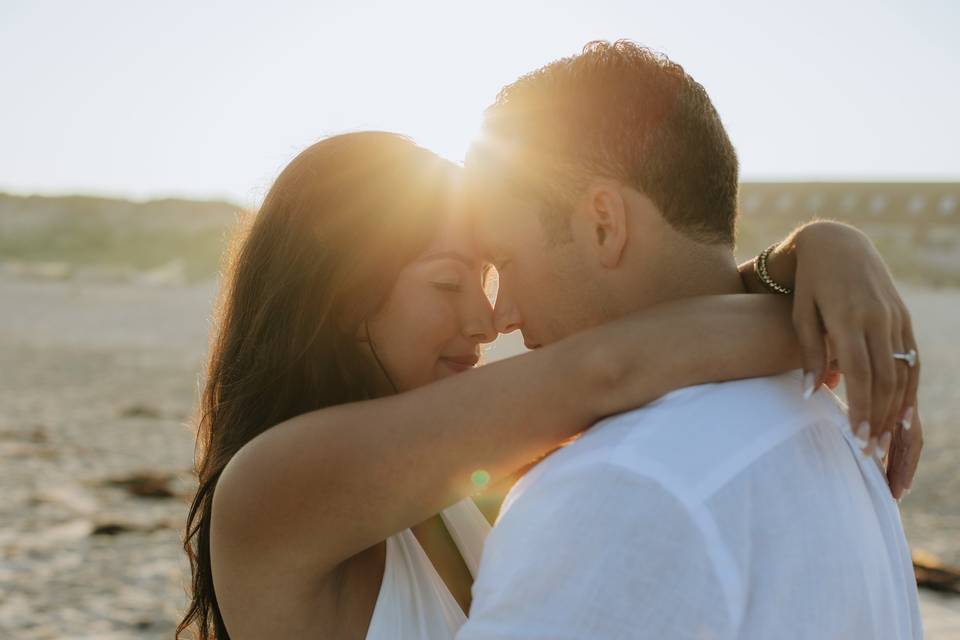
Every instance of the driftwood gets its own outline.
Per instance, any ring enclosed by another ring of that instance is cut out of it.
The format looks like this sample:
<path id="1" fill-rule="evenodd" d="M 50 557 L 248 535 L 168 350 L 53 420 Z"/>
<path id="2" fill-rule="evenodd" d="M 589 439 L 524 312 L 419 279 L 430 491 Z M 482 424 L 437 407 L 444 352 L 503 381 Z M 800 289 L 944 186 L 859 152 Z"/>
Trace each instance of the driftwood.
<path id="1" fill-rule="evenodd" d="M 947 566 L 934 556 L 926 552 L 917 550 L 912 555 L 914 569 L 918 587 L 945 593 L 960 594 L 960 567 Z"/>
<path id="2" fill-rule="evenodd" d="M 173 489 L 169 486 L 173 478 L 170 474 L 163 474 L 150 471 L 145 471 L 111 479 L 105 483 L 109 485 L 126 489 L 133 496 L 145 498 L 171 498 L 177 495 Z"/>
<path id="3" fill-rule="evenodd" d="M 118 416 L 125 418 L 141 418 L 158 419 L 163 417 L 162 413 L 157 409 L 149 405 L 139 403 L 135 403 L 118 410 Z"/>

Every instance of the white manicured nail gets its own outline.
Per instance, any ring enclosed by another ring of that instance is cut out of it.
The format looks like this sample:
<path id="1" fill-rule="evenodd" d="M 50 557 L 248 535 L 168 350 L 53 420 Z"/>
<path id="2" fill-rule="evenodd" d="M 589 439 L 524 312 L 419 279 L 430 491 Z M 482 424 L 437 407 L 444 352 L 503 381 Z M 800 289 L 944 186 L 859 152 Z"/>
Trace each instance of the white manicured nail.
<path id="1" fill-rule="evenodd" d="M 885 432 L 879 439 L 877 448 L 876 453 L 881 462 L 887 454 L 891 441 L 891 436 L 890 432 Z"/>
<path id="2" fill-rule="evenodd" d="M 808 372 L 804 374 L 803 383 L 803 399 L 810 399 L 815 391 L 815 374 L 812 372 Z"/>
<path id="3" fill-rule="evenodd" d="M 870 424 L 866 421 L 860 422 L 860 424 L 855 434 L 855 439 L 860 449 L 864 449 L 868 446 L 870 438 Z"/>
<path id="4" fill-rule="evenodd" d="M 912 425 L 912 419 L 914 411 L 913 407 L 911 405 L 904 413 L 901 423 L 904 430 L 909 431 Z"/>

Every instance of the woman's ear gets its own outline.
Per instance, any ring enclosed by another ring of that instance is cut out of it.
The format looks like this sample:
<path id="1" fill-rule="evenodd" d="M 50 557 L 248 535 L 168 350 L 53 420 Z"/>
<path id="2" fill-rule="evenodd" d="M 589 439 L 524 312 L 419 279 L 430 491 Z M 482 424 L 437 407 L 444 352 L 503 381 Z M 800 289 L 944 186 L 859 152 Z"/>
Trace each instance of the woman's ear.
<path id="1" fill-rule="evenodd" d="M 597 180 L 587 189 L 584 214 L 593 231 L 593 245 L 602 266 L 611 269 L 620 266 L 628 235 L 627 222 L 627 206 L 619 184 L 610 180 Z"/>

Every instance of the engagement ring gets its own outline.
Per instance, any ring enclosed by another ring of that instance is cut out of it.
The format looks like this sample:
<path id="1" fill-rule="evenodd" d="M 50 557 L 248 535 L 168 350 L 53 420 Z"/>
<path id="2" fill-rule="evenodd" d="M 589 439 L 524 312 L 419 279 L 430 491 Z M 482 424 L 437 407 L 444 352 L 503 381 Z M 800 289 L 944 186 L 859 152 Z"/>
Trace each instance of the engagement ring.
<path id="1" fill-rule="evenodd" d="M 911 349 L 906 353 L 893 353 L 893 358 L 897 360 L 902 360 L 906 362 L 908 366 L 912 368 L 916 365 L 917 357 L 917 353 L 915 349 Z"/>

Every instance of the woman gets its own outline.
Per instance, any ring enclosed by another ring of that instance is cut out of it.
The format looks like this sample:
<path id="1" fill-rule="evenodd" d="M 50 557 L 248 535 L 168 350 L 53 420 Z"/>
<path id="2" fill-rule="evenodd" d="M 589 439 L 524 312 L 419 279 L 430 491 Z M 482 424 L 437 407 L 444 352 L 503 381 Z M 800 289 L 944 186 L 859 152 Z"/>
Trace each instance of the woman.
<path id="1" fill-rule="evenodd" d="M 233 262 L 212 347 L 198 433 L 198 490 L 189 515 L 186 547 L 193 568 L 192 603 L 177 633 L 194 625 L 202 638 L 322 637 L 327 638 L 452 638 L 469 607 L 470 587 L 487 523 L 468 496 L 489 480 L 502 481 L 602 417 L 644 404 L 673 389 L 703 382 L 777 373 L 799 367 L 800 357 L 787 296 L 730 296 L 672 303 L 569 338 L 529 354 L 475 370 L 481 345 L 495 339 L 490 304 L 483 287 L 486 271 L 456 210 L 457 167 L 391 133 L 357 133 L 328 138 L 303 151 L 278 177 Z M 844 255 L 844 263 L 871 263 L 873 255 Z M 670 362 L 670 366 L 654 370 L 643 362 Z"/>

